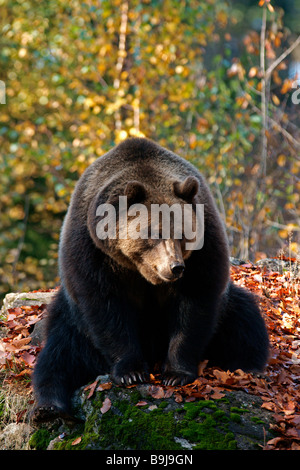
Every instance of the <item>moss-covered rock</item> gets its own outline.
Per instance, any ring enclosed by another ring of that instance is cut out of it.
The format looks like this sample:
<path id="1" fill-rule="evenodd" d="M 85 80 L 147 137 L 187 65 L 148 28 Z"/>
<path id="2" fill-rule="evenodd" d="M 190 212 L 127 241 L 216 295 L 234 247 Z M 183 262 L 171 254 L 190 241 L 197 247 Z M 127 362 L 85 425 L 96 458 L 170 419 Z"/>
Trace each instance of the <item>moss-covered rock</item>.
<path id="1" fill-rule="evenodd" d="M 130 388 L 123 388 L 112 386 L 109 390 L 97 391 L 88 399 L 89 390 L 82 389 L 76 394 L 74 405 L 82 422 L 78 424 L 66 424 L 41 428 L 30 438 L 30 447 L 38 449 L 46 448 L 71 450 L 91 449 L 126 450 L 171 450 L 198 449 L 213 450 L 258 449 L 262 447 L 265 439 L 268 434 L 270 413 L 262 408 L 258 397 L 254 397 L 242 392 L 227 393 L 225 398 L 218 400 L 199 400 L 177 403 L 173 397 L 156 399 L 152 397 L 150 386 L 144 385 Z M 107 377 L 99 378 L 99 383 L 107 381 Z M 103 402 L 110 405 L 103 409 Z"/>
<path id="2" fill-rule="evenodd" d="M 39 429 L 31 436 L 29 440 L 29 444 L 30 448 L 33 448 L 37 450 L 42 450 L 47 449 L 48 446 L 51 440 L 51 434 L 48 429 L 44 428 L 40 428 L 42 429 Z"/>

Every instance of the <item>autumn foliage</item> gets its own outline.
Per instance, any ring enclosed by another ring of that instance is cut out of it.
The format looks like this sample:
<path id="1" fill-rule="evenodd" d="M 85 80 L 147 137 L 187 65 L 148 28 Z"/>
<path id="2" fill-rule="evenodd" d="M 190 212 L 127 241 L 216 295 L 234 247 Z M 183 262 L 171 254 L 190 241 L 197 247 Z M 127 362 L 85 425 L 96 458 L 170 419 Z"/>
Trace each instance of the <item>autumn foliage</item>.
<path id="1" fill-rule="evenodd" d="M 0 76 L 6 87 L 6 104 L 0 104 L 0 227 L 0 296 L 7 292 L 54 287 L 57 282 L 57 253 L 59 232 L 75 183 L 89 164 L 127 136 L 143 135 L 178 153 L 196 165 L 207 178 L 227 226 L 232 255 L 253 260 L 261 251 L 272 257 L 288 245 L 296 255 L 299 242 L 299 133 L 297 127 L 298 107 L 291 104 L 292 82 L 288 73 L 292 54 L 281 60 L 264 81 L 263 67 L 266 73 L 295 40 L 286 25 L 283 9 L 272 7 L 270 1 L 257 1 L 255 15 L 258 26 L 265 13 L 266 31 L 262 41 L 260 28 L 253 30 L 248 21 L 247 7 L 219 0 L 181 2 L 176 0 L 159 1 L 93 0 L 86 2 L 61 0 L 44 2 L 12 0 L 1 4 L 0 26 L 3 43 L 0 52 L 1 71 Z M 262 112 L 262 97 L 266 98 Z M 261 92 L 265 83 L 266 94 Z"/>
<path id="2" fill-rule="evenodd" d="M 1 4 L 0 28 L 3 43 L 0 52 L 0 79 L 6 86 L 6 104 L 0 104 L 0 286 L 0 297 L 10 291 L 48 289 L 57 285 L 57 259 L 59 232 L 76 182 L 87 166 L 127 136 L 145 136 L 187 158 L 203 172 L 213 192 L 226 226 L 233 256 L 253 260 L 263 256 L 275 256 L 283 249 L 292 257 L 299 253 L 300 184 L 299 135 L 299 108 L 291 102 L 294 80 L 290 68 L 299 39 L 285 25 L 284 12 L 269 0 L 257 0 L 255 15 L 259 27 L 255 30 L 247 21 L 247 10 L 222 0 L 161 1 L 91 0 L 86 2 L 61 0 L 43 2 L 10 0 Z M 270 335 L 272 351 L 265 375 L 257 376 L 239 371 L 231 372 L 208 368 L 205 362 L 200 365 L 199 378 L 193 384 L 182 387 L 162 387 L 157 376 L 152 378 L 151 391 L 153 397 L 161 398 L 173 395 L 176 401 L 221 398 L 227 390 L 241 390 L 261 396 L 263 407 L 271 412 L 275 420 L 276 437 L 265 444 L 264 449 L 300 449 L 300 414 L 299 391 L 300 363 L 300 330 L 299 280 L 288 273 L 267 272 L 249 263 L 232 269 L 232 280 L 257 294 Z M 32 344 L 31 336 L 34 325 L 45 315 L 45 308 L 34 306 L 10 309 L 7 318 L 0 323 L 6 332 L 0 343 L 0 365 L 7 381 L 18 381 L 30 395 L 30 377 L 41 346 Z M 88 386 L 92 396 L 97 387 L 96 383 Z M 103 412 L 110 407 L 106 401 Z"/>

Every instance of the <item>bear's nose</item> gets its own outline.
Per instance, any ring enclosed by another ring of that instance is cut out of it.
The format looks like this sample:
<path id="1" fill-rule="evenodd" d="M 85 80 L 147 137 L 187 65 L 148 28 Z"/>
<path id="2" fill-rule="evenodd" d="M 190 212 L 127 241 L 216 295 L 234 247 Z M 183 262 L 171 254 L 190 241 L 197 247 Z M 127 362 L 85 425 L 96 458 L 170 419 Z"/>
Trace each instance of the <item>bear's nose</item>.
<path id="1" fill-rule="evenodd" d="M 185 265 L 181 263 L 175 262 L 173 262 L 170 266 L 170 268 L 172 272 L 173 275 L 177 278 L 181 277 L 184 271 L 185 267 Z"/>

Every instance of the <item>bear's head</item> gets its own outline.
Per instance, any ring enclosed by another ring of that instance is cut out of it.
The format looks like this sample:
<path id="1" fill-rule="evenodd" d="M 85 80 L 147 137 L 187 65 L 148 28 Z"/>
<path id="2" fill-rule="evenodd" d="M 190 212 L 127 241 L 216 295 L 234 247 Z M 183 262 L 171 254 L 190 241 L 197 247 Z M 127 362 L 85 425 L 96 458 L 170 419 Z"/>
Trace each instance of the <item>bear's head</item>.
<path id="1" fill-rule="evenodd" d="M 165 282 L 175 281 L 184 275 L 185 261 L 192 253 L 187 244 L 186 227 L 190 221 L 190 231 L 195 235 L 196 217 L 195 207 L 199 190 L 199 183 L 196 177 L 189 176 L 183 181 L 174 181 L 162 191 L 140 181 L 133 180 L 121 185 L 109 185 L 101 190 L 90 206 L 88 216 L 88 225 L 90 233 L 97 247 L 99 248 L 124 267 L 138 271 L 146 280 L 155 285 Z M 191 218 L 187 223 L 186 217 Z"/>

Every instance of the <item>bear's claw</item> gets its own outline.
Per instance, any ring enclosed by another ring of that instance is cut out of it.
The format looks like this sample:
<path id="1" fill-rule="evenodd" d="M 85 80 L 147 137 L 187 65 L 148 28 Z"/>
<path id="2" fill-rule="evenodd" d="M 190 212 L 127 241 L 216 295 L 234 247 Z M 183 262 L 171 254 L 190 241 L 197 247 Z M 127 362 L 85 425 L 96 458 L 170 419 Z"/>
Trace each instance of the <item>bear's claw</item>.
<path id="1" fill-rule="evenodd" d="M 118 384 L 128 386 L 128 385 L 132 385 L 138 383 L 144 383 L 149 382 L 150 378 L 148 373 L 142 372 L 133 371 L 128 373 L 121 376 L 117 376 L 115 375 L 112 380 Z"/>
<path id="2" fill-rule="evenodd" d="M 37 405 L 31 413 L 30 418 L 31 422 L 36 423 L 40 423 L 54 420 L 57 418 L 61 418 L 72 421 L 78 421 L 78 419 L 65 411 L 61 408 L 55 405 L 47 404 L 43 405 Z"/>
<path id="3" fill-rule="evenodd" d="M 196 378 L 197 377 L 192 374 L 179 373 L 173 372 L 168 372 L 170 373 L 165 373 L 163 376 L 162 381 L 165 386 L 173 386 L 180 385 L 182 386 L 193 382 Z"/>

